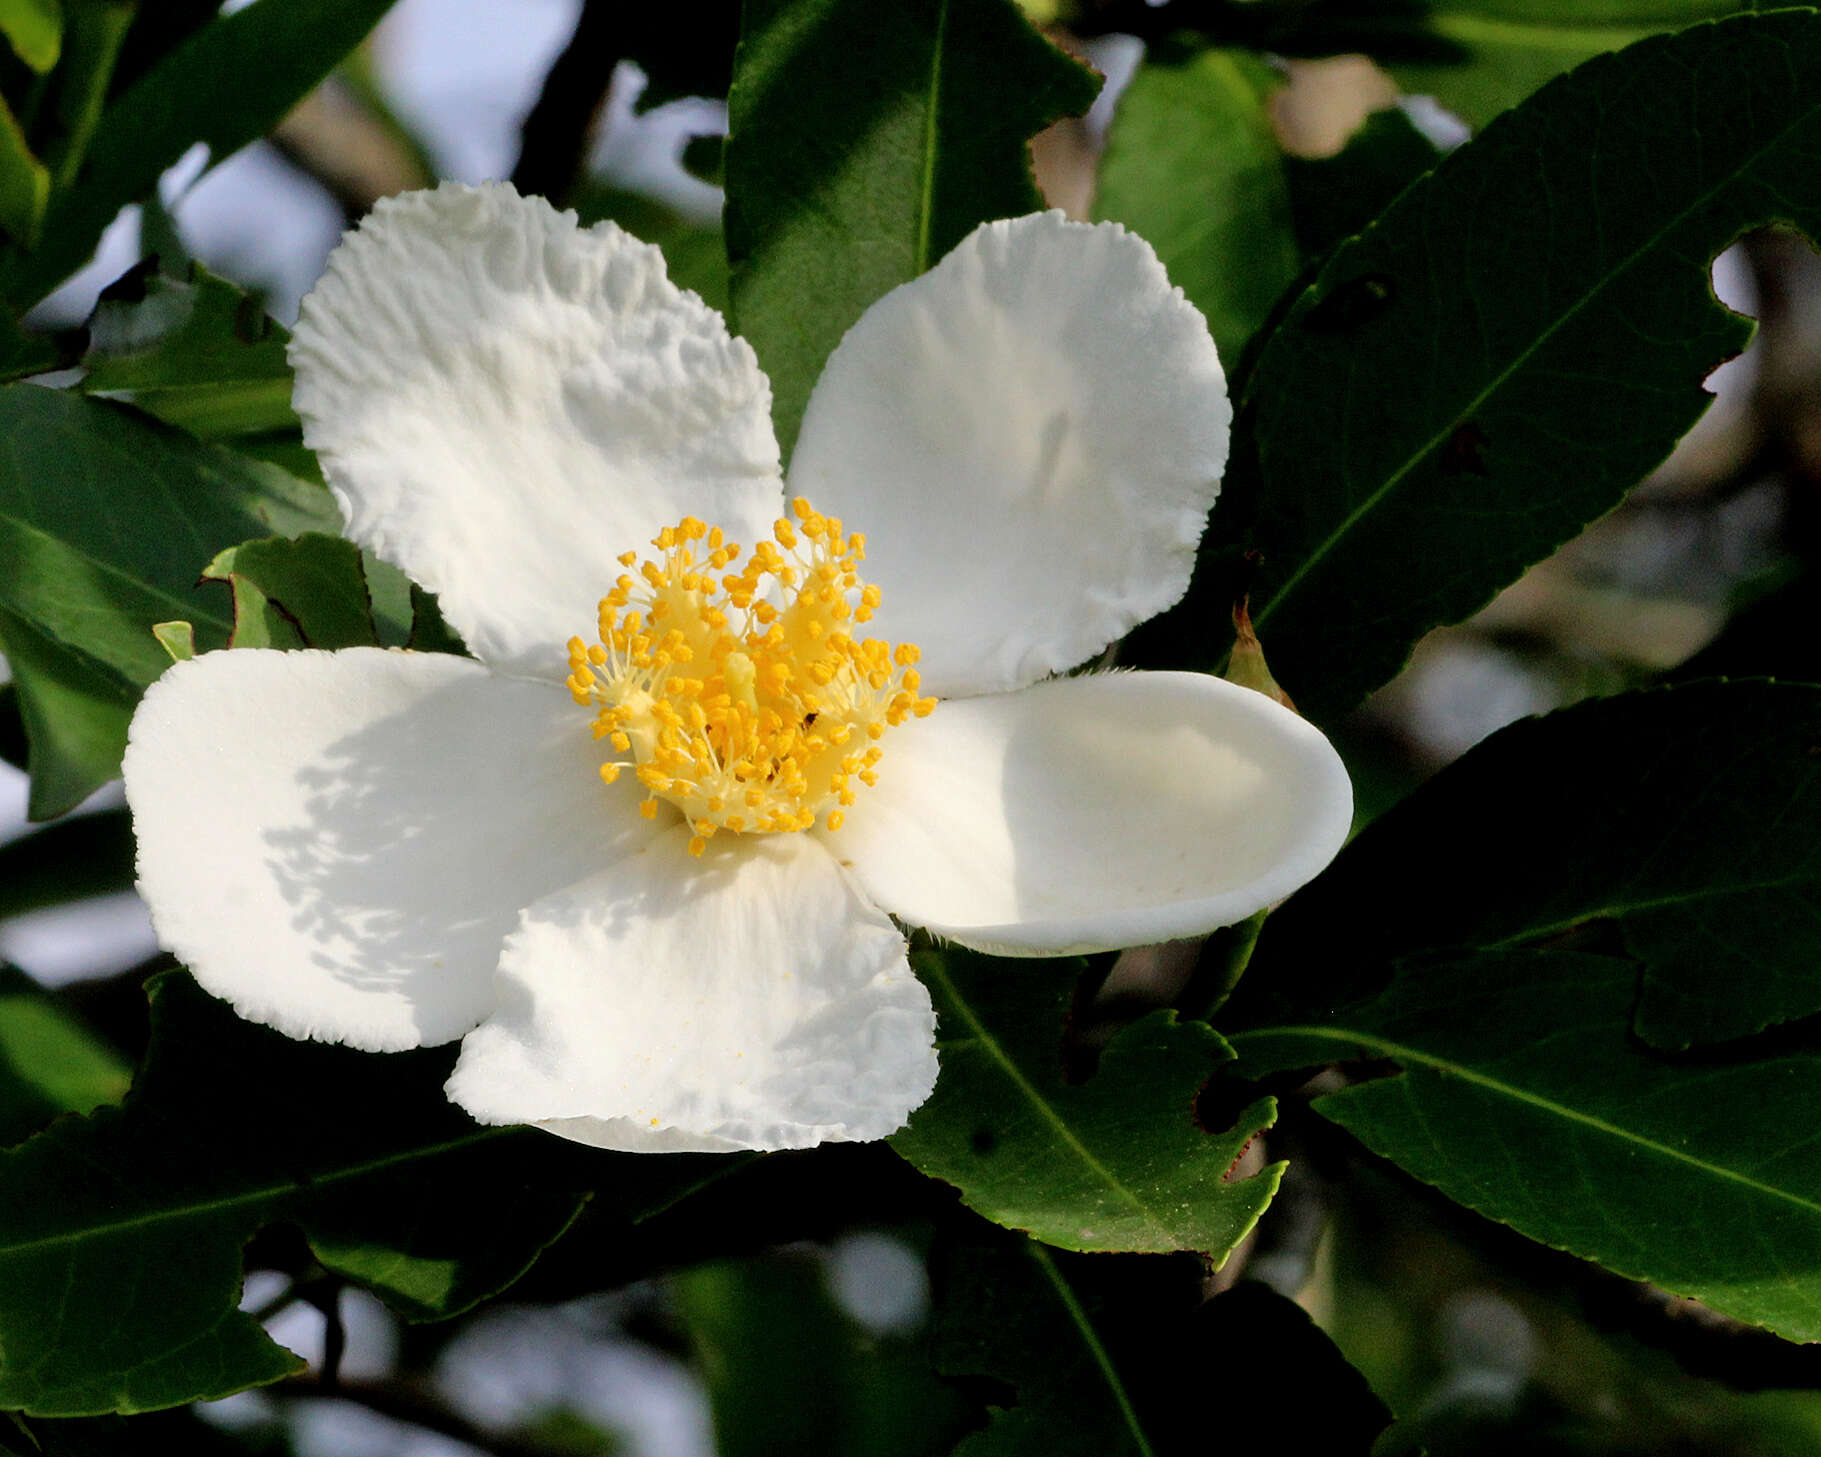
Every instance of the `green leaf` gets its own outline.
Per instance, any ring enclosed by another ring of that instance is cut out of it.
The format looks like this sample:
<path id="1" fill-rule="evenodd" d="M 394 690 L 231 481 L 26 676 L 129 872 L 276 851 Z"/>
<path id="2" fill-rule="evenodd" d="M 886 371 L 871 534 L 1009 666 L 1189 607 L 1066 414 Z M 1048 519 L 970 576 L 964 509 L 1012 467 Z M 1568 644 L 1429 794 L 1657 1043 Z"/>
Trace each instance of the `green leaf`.
<path id="1" fill-rule="evenodd" d="M 1278 678 L 1311 717 L 1328 718 L 1394 673 L 1426 629 L 1461 618 L 1621 498 L 1705 409 L 1704 375 L 1746 343 L 1751 327 L 1712 298 L 1707 263 L 1745 229 L 1780 219 L 1821 236 L 1821 17 L 1789 10 L 1698 27 L 1594 60 L 1510 113 L 1400 196 L 1374 227 L 1339 250 L 1267 343 L 1249 383 L 1211 543 L 1247 540 L 1264 558 L 1252 591 L 1252 614 Z M 1203 581 L 1204 612 L 1226 611 L 1235 584 Z"/>
<path id="2" fill-rule="evenodd" d="M 339 537 L 309 533 L 295 538 L 276 537 L 247 542 L 221 552 L 203 571 L 204 578 L 227 583 L 232 587 L 235 624 L 230 647 L 334 649 L 378 644 L 359 547 Z"/>
<path id="3" fill-rule="evenodd" d="M 1394 107 L 1371 113 L 1338 154 L 1318 159 L 1286 157 L 1285 170 L 1297 242 L 1305 258 L 1318 259 L 1344 239 L 1365 229 L 1412 181 L 1436 165 L 1441 155 L 1401 109 Z"/>
<path id="4" fill-rule="evenodd" d="M 289 1374 L 300 1366 L 239 1309 L 242 1244 L 275 1220 L 298 1224 L 326 1267 L 372 1286 L 413 1319 L 446 1317 L 509 1284 L 574 1217 L 587 1168 L 598 1179 L 614 1164 L 534 1131 L 478 1127 L 446 1101 L 440 1088 L 453 1058 L 449 1049 L 383 1056 L 295 1041 L 242 1021 L 175 972 L 153 982 L 153 1045 L 123 1107 L 63 1122 L 0 1157 L 0 1406 L 48 1416 L 140 1411 L 219 1396 Z"/>
<path id="5" fill-rule="evenodd" d="M 714 1416 L 718 1457 L 768 1457 L 781 1453 L 840 1453 L 844 1457 L 943 1457 L 969 1425 L 960 1396 L 930 1373 L 920 1334 L 875 1334 L 858 1325 L 831 1297 L 825 1266 L 797 1249 L 757 1258 L 718 1261 L 681 1272 L 670 1280 L 675 1303 L 707 1385 Z M 815 1372 L 815 1399 L 805 1400 L 803 1372 Z"/>
<path id="6" fill-rule="evenodd" d="M 1656 33 L 1759 8 L 1752 0 L 1604 0 L 1595 4 L 1564 5 L 1558 0 L 1435 0 L 1423 18 L 1422 34 L 1455 54 L 1450 58 L 1396 62 L 1388 68 L 1405 93 L 1433 95 L 1445 107 L 1477 130 L 1564 71 L 1606 51 L 1615 50 Z"/>
<path id="7" fill-rule="evenodd" d="M 873 300 L 926 270 L 983 220 L 1029 213 L 1043 206 L 1031 176 L 1028 140 L 1048 122 L 1086 109 L 1097 90 L 1093 74 L 1039 37 L 1009 0 L 913 0 L 882 6 L 870 0 L 748 0 L 729 102 L 730 124 L 725 159 L 734 326 L 753 345 L 771 382 L 779 441 L 788 457 L 810 392 L 828 354 Z"/>
<path id="8" fill-rule="evenodd" d="M 1821 1056 L 1811 1049 L 1754 1059 L 1672 1060 L 1643 1048 L 1629 1036 L 1635 969 L 1624 960 L 1569 952 L 1493 952 L 1408 966 L 1379 998 L 1296 1025 L 1258 1028 L 1233 1035 L 1245 1075 L 1348 1058 L 1391 1059 L 1401 1071 L 1320 1098 L 1315 1106 L 1374 1150 L 1460 1202 L 1539 1240 L 1801 1342 L 1821 1336 L 1821 1148 L 1807 1132 L 1821 1087 Z"/>
<path id="9" fill-rule="evenodd" d="M 16 1144 L 62 1113 L 85 1114 L 100 1106 L 118 1101 L 126 1092 L 131 1074 L 117 1056 L 16 968 L 0 965 L 0 1145 Z"/>
<path id="10" fill-rule="evenodd" d="M 913 961 L 938 1010 L 940 1075 L 935 1093 L 890 1140 L 895 1149 L 922 1172 L 957 1185 L 967 1206 L 998 1224 L 1027 1231 L 1049 1244 L 1082 1251 L 1202 1251 L 1221 1264 L 1267 1207 L 1281 1177 L 1281 1164 L 1229 1184 L 1228 1176 L 1247 1143 L 1274 1119 L 1272 1099 L 1254 1101 L 1223 1134 L 1203 1129 L 1197 1121 L 1196 1094 L 1231 1053 L 1205 1022 L 1177 1023 L 1169 1011 L 1156 1012 L 1120 1032 L 1103 1053 L 1098 1071 L 1080 1087 L 1064 1084 L 1061 1040 L 1071 985 L 1054 966 L 924 950 Z"/>
<path id="11" fill-rule="evenodd" d="M 57 62 L 61 46 L 63 23 L 61 7 L 57 0 L 0 0 L 0 32 L 5 35 L 15 55 L 32 70 L 41 74 L 50 70 Z"/>
<path id="12" fill-rule="evenodd" d="M 1127 224 L 1155 247 L 1172 280 L 1205 315 L 1223 361 L 1231 368 L 1300 270 L 1282 154 L 1267 112 L 1268 97 L 1282 83 L 1261 61 L 1242 51 L 1207 49 L 1182 58 L 1148 59 L 1121 95 L 1099 176 L 1094 215 Z"/>
<path id="13" fill-rule="evenodd" d="M 1616 923 L 1619 941 L 1643 966 L 1637 1030 L 1666 1048 L 1724 1040 L 1821 1010 L 1821 768 L 1821 687 L 1748 681 L 1700 683 L 1594 701 L 1512 726 L 1494 735 L 1361 832 L 1327 871 L 1267 923 L 1239 997 L 1271 995 L 1273 1017 L 1289 1005 L 1317 1006 L 1367 991 L 1394 959 L 1442 948 L 1543 942 L 1597 920 Z"/>
<path id="14" fill-rule="evenodd" d="M 4 97 L 0 95 L 0 232 L 28 246 L 35 238 L 48 201 L 50 184 L 49 172 L 33 153 L 23 132 Z"/>
<path id="15" fill-rule="evenodd" d="M 128 816 L 124 810 L 111 810 L 82 815 L 0 843 L 0 919 L 84 898 L 130 890 L 134 879 L 134 844 Z"/>
<path id="16" fill-rule="evenodd" d="M 1390 1416 L 1331 1343 L 1292 1302 L 1259 1286 L 1240 1285 L 1205 1301 L 1200 1263 L 1180 1256 L 1069 1256 L 1028 1241 L 1004 1239 L 956 1240 L 938 1249 L 938 1368 L 953 1375 L 989 1375 L 1010 1384 L 1014 1400 L 990 1412 L 986 1424 L 956 1447 L 957 1457 L 1157 1457 L 1219 1450 L 1237 1453 L 1306 1452 L 1363 1457 Z"/>
<path id="17" fill-rule="evenodd" d="M 37 301 L 84 259 L 120 207 L 150 194 L 160 174 L 200 140 L 218 160 L 266 133 L 363 38 L 389 7 L 391 0 L 263 0 L 205 26 L 168 54 L 105 109 L 86 147 L 88 165 L 69 189 L 52 200 L 39 243 L 29 255 L 11 257 L 0 269 L 0 293 L 21 305 Z"/>
<path id="18" fill-rule="evenodd" d="M 52 818 L 68 812 L 117 774 L 138 689 L 86 654 L 53 641 L 21 617 L 0 607 L 0 648 L 13 675 L 12 685 L 28 742 L 29 791 L 28 814 L 33 821 Z"/>
<path id="19" fill-rule="evenodd" d="M 285 354 L 288 335 L 247 292 L 192 262 L 185 277 L 173 277 L 144 264 L 108 289 L 90 321 L 85 392 L 121 396 L 146 412 L 204 438 L 299 430 L 301 424 L 291 407 L 292 375 Z"/>
<path id="20" fill-rule="evenodd" d="M 337 528 L 337 513 L 328 493 L 224 448 L 204 444 L 116 405 L 29 385 L 0 387 L 0 547 L 11 568 L 0 580 L 0 604 L 59 646 L 78 649 L 138 687 L 159 676 L 170 660 L 150 632 L 154 622 L 191 620 L 204 647 L 225 643 L 232 624 L 212 588 L 197 590 L 197 575 L 221 549 L 252 537 Z"/>

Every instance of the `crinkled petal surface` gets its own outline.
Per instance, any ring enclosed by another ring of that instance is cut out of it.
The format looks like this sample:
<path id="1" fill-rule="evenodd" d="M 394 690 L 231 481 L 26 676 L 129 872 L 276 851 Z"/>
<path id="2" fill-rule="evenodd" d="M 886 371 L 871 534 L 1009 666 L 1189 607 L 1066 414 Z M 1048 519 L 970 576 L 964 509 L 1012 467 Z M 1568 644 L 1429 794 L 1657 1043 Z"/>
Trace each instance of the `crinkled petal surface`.
<path id="1" fill-rule="evenodd" d="M 934 1014 L 927 993 L 909 970 L 903 938 L 886 917 L 860 900 L 820 843 L 808 835 L 717 836 L 700 859 L 687 854 L 688 829 L 680 825 L 594 878 L 530 907 L 502 957 L 498 1009 L 464 1043 L 449 1095 L 484 1123 L 527 1122 L 599 1147 L 636 1151 L 772 1149 L 879 1138 L 897 1129 L 934 1086 Z"/>
<path id="2" fill-rule="evenodd" d="M 721 316 L 668 281 L 660 252 L 606 223 L 590 229 L 501 183 L 475 188 L 447 184 L 382 201 L 336 250 L 321 281 L 306 299 L 290 351 L 296 374 L 295 404 L 348 520 L 347 533 L 439 594 L 443 610 L 478 658 L 502 670 L 562 680 L 567 637 L 592 634 L 598 601 L 621 570 L 613 558 L 691 513 L 747 543 L 768 530 L 782 503 L 768 386 L 747 343 L 730 337 Z"/>
<path id="3" fill-rule="evenodd" d="M 790 489 L 868 536 L 865 577 L 883 589 L 880 634 L 923 648 L 925 690 L 945 697 L 1009 689 L 1076 665 L 1182 596 L 1224 465 L 1231 414 L 1220 365 L 1204 319 L 1168 280 L 1150 245 L 1114 224 L 1085 225 L 1052 213 L 986 224 L 968 236 L 936 268 L 875 302 L 834 351 L 812 396 L 790 467 Z"/>
<path id="4" fill-rule="evenodd" d="M 1048 681 L 1017 693 L 943 702 L 932 715 L 889 731 L 877 786 L 865 792 L 828 843 L 871 898 L 900 918 L 966 945 L 1002 954 L 1056 955 L 1131 946 L 1197 934 L 1250 916 L 1312 878 L 1337 852 L 1349 829 L 1352 802 L 1349 776 L 1321 732 L 1262 695 L 1204 675 L 1160 672 L 1100 675 Z"/>
<path id="5" fill-rule="evenodd" d="M 200 983 L 248 1018 L 287 1033 L 375 1051 L 447 1042 L 467 1032 L 491 1010 L 499 951 L 525 905 L 588 874 L 666 827 L 639 817 L 637 785 L 605 786 L 598 779 L 598 756 L 565 690 L 497 677 L 472 660 L 354 648 L 340 652 L 219 651 L 173 667 L 149 689 L 133 720 L 123 768 L 138 841 L 138 874 L 161 943 L 189 965 Z"/>

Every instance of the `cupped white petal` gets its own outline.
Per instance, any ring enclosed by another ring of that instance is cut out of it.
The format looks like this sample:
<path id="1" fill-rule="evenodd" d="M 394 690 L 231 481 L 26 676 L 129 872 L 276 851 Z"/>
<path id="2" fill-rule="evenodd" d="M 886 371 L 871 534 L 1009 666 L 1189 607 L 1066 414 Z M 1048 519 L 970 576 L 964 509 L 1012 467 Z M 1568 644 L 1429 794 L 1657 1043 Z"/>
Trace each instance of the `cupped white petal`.
<path id="1" fill-rule="evenodd" d="M 620 571 L 616 555 L 644 548 L 659 529 L 693 513 L 747 543 L 768 530 L 781 505 L 777 448 L 770 422 L 770 389 L 748 344 L 729 335 L 721 316 L 668 281 L 660 252 L 607 223 L 583 230 L 574 216 L 498 183 L 476 188 L 447 184 L 383 201 L 342 242 L 303 308 L 289 352 L 297 377 L 294 401 L 347 519 L 347 533 L 439 594 L 444 612 L 478 658 L 505 671 L 562 680 L 566 639 L 592 633 L 598 602 Z"/>
<path id="2" fill-rule="evenodd" d="M 1076 665 L 1182 596 L 1225 462 L 1231 414 L 1218 357 L 1203 318 L 1170 283 L 1149 244 L 1115 224 L 1079 225 L 1052 213 L 987 224 L 969 235 L 935 269 L 878 300 L 841 341 L 812 395 L 789 470 L 790 489 L 868 536 L 865 576 L 884 592 L 878 631 L 923 648 L 926 689 L 943 697 L 1005 690 Z"/>
<path id="3" fill-rule="evenodd" d="M 1344 842 L 1351 820 L 1351 785 L 1339 757 L 1318 730 L 1265 696 L 1204 675 L 1159 672 L 1098 675 L 1048 681 L 1015 693 L 941 703 L 933 715 L 888 732 L 877 785 L 864 792 L 827 843 L 869 896 L 901 919 L 977 949 L 1013 955 L 1062 955 L 1192 936 L 1239 920 L 1285 896 L 1319 872 Z"/>
<path id="4" fill-rule="evenodd" d="M 448 1087 L 450 1097 L 484 1123 L 533 1123 L 585 1143 L 632 1151 L 775 1149 L 882 1137 L 899 1127 L 935 1084 L 934 1015 L 926 992 L 909 971 L 904 940 L 887 918 L 860 900 L 819 843 L 806 835 L 716 836 L 700 858 L 687 854 L 688 826 L 678 826 L 598 876 L 530 907 L 502 956 L 498 1007 L 467 1039 Z"/>
<path id="5" fill-rule="evenodd" d="M 592 872 L 663 828 L 638 816 L 638 785 L 603 786 L 586 719 L 559 687 L 494 677 L 478 663 L 449 656 L 355 649 L 339 652 L 219 651 L 173 667 L 149 689 L 133 719 L 123 769 L 138 842 L 138 875 L 160 942 L 241 1015 L 289 1034 L 379 1051 L 446 1042 L 470 1030 L 490 1009 L 499 950 L 523 906 Z"/>

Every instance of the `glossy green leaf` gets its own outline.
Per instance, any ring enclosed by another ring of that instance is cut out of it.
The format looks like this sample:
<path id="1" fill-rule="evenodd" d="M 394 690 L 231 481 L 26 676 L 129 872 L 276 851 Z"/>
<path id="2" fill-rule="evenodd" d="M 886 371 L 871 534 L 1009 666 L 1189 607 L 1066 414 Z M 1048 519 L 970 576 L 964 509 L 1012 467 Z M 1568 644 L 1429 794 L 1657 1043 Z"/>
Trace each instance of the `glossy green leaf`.
<path id="1" fill-rule="evenodd" d="M 0 1406 L 45 1415 L 83 1415 L 151 1409 L 220 1395 L 290 1374 L 299 1364 L 238 1310 L 242 1244 L 274 1220 L 298 1224 L 325 1266 L 373 1286 L 408 1316 L 445 1317 L 510 1283 L 574 1217 L 590 1160 L 573 1146 L 534 1131 L 478 1127 L 446 1101 L 440 1088 L 453 1057 L 450 1049 L 383 1056 L 295 1041 L 243 1022 L 176 972 L 153 983 L 153 1048 L 123 1107 L 60 1123 L 0 1157 Z M 596 1159 L 592 1171 L 602 1177 L 612 1160 Z"/>
<path id="2" fill-rule="evenodd" d="M 1095 217 L 1125 223 L 1154 246 L 1171 279 L 1206 316 L 1222 360 L 1231 368 L 1300 269 L 1283 156 L 1266 108 L 1281 79 L 1258 59 L 1242 51 L 1207 49 L 1180 57 L 1148 58 L 1121 94 L 1100 169 L 1095 202 Z"/>
<path id="3" fill-rule="evenodd" d="M 967 1206 L 998 1224 L 1030 1232 L 1047 1243 L 1080 1251 L 1202 1251 L 1221 1263 L 1267 1207 L 1281 1177 L 1281 1165 L 1230 1183 L 1227 1177 L 1247 1143 L 1274 1119 L 1274 1102 L 1261 1098 L 1242 1111 L 1229 1131 L 1207 1131 L 1197 1120 L 1196 1093 L 1231 1054 L 1205 1022 L 1178 1023 L 1171 1012 L 1156 1012 L 1120 1032 L 1102 1054 L 1097 1072 L 1079 1087 L 1063 1081 L 1062 1034 L 1072 987 L 1056 966 L 924 950 L 913 961 L 938 1010 L 940 1076 L 935 1093 L 890 1141 L 920 1171 L 957 1185 Z"/>
<path id="4" fill-rule="evenodd" d="M 56 64 L 60 53 L 63 27 L 62 9 L 57 0 L 0 0 L 0 34 L 4 34 L 15 55 L 35 72 L 44 73 Z"/>
<path id="5" fill-rule="evenodd" d="M 311 532 L 296 538 L 276 537 L 247 542 L 220 553 L 204 570 L 203 577 L 231 585 L 235 623 L 230 647 L 334 649 L 378 644 L 360 549 L 344 539 Z"/>
<path id="6" fill-rule="evenodd" d="M 1642 964 L 1638 1030 L 1650 1042 L 1669 1047 L 1726 1040 L 1821 1008 L 1821 687 L 1747 681 L 1698 683 L 1586 703 L 1501 730 L 1365 829 L 1326 872 L 1266 924 L 1240 997 L 1273 997 L 1272 1017 L 1285 1007 L 1321 1005 L 1368 990 L 1393 959 L 1440 948 L 1540 943 L 1596 921 L 1615 923 L 1620 944 Z"/>
<path id="7" fill-rule="evenodd" d="M 134 879 L 134 844 L 127 813 L 123 810 L 106 810 L 71 818 L 0 843 L 0 919 L 88 897 L 130 890 Z"/>
<path id="8" fill-rule="evenodd" d="M 1400 196 L 1374 227 L 1339 250 L 1268 342 L 1247 385 L 1231 471 L 1210 539 L 1249 542 L 1263 557 L 1252 591 L 1252 614 L 1279 681 L 1318 720 L 1341 710 L 1396 671 L 1426 629 L 1461 618 L 1623 496 L 1705 409 L 1704 375 L 1744 345 L 1751 327 L 1712 299 L 1707 263 L 1745 229 L 1781 218 L 1821 235 L 1821 17 L 1789 10 L 1699 27 L 1595 59 L 1510 113 Z M 1203 581 L 1204 611 L 1224 613 L 1236 584 Z"/>
<path id="9" fill-rule="evenodd" d="M 1625 960 L 1567 952 L 1490 952 L 1408 966 L 1381 996 L 1298 1025 L 1260 1027 L 1232 1035 L 1247 1075 L 1341 1059 L 1389 1059 L 1400 1070 L 1319 1098 L 1315 1106 L 1376 1151 L 1449 1196 L 1540 1241 L 1803 1342 L 1821 1338 L 1821 1155 L 1811 1132 L 1812 1110 L 1821 1094 L 1821 1055 L 1810 1049 L 1731 1059 L 1677 1060 L 1650 1052 L 1629 1035 L 1635 969 Z"/>
<path id="10" fill-rule="evenodd" d="M 4 97 L 0 95 L 0 234 L 27 244 L 35 237 L 49 197 L 50 179 L 48 170 L 33 153 L 24 134 Z"/>
<path id="11" fill-rule="evenodd" d="M 1764 7 L 1751 0 L 1602 0 L 1564 5 L 1557 0 L 1435 0 L 1422 19 L 1421 34 L 1451 56 L 1399 61 L 1389 67 L 1404 92 L 1430 95 L 1477 130 L 1504 110 L 1519 103 L 1557 75 L 1601 53 L 1617 49 L 1657 33 Z"/>
<path id="12" fill-rule="evenodd" d="M 120 207 L 150 194 L 160 174 L 199 141 L 219 160 L 266 133 L 360 41 L 390 6 L 392 0 L 261 0 L 202 28 L 159 61 L 104 110 L 86 148 L 88 164 L 68 191 L 53 198 L 38 245 L 29 254 L 11 256 L 0 269 L 0 293 L 20 304 L 35 302 L 84 259 Z"/>
<path id="13" fill-rule="evenodd" d="M 12 686 L 27 739 L 30 779 L 28 816 L 35 821 L 65 814 L 118 774 L 130 718 L 140 690 L 84 653 L 53 641 L 21 617 L 0 607 L 0 646 L 13 676 Z"/>
<path id="14" fill-rule="evenodd" d="M 118 1057 L 23 973 L 0 964 L 0 1145 L 11 1145 L 32 1134 L 62 1113 L 85 1114 L 100 1106 L 119 1101 L 127 1089 L 131 1073 Z"/>
<path id="15" fill-rule="evenodd" d="M 142 267 L 109 289 L 90 319 L 84 391 L 124 398 L 143 410 L 205 439 L 300 429 L 290 403 L 293 377 L 284 353 L 289 334 L 244 290 L 193 263 L 182 278 Z"/>
<path id="16" fill-rule="evenodd" d="M 725 162 L 734 326 L 753 345 L 771 382 L 779 440 L 787 457 L 812 386 L 836 343 L 872 301 L 929 268 L 980 222 L 1040 209 L 1029 161 L 1028 139 L 1051 120 L 1085 110 L 1097 89 L 1093 74 L 1039 37 L 1010 0 L 914 0 L 883 6 L 868 0 L 748 0 L 736 63 Z"/>
<path id="17" fill-rule="evenodd" d="M 131 685 L 142 686 L 160 674 L 170 661 L 150 631 L 156 621 L 189 620 L 204 647 L 223 644 L 232 626 L 219 589 L 197 586 L 197 575 L 220 550 L 249 538 L 314 529 L 334 531 L 339 520 L 328 492 L 221 447 L 211 446 L 110 403 L 22 384 L 0 388 L 0 548 L 11 569 L 0 577 L 0 604 L 57 646 L 81 651 Z"/>

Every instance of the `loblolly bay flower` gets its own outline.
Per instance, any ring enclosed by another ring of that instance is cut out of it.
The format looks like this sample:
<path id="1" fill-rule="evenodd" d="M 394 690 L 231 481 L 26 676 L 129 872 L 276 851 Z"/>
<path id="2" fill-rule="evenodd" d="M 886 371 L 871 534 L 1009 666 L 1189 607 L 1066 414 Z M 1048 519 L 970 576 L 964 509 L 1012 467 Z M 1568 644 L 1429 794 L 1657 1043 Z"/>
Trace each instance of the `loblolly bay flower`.
<path id="1" fill-rule="evenodd" d="M 932 271 L 875 302 L 830 358 L 804 418 L 786 485 L 756 356 L 701 300 L 669 283 L 657 249 L 499 186 L 447 186 L 385 201 L 341 244 L 303 310 L 292 345 L 297 407 L 355 539 L 436 592 L 473 658 L 378 649 L 214 652 L 175 666 L 149 690 L 134 719 L 124 769 L 139 842 L 139 880 L 161 942 L 243 1016 L 290 1034 L 381 1052 L 464 1039 L 447 1094 L 483 1124 L 530 1123 L 600 1147 L 631 1150 L 771 1149 L 888 1135 L 928 1096 L 936 1075 L 932 1003 L 910 970 L 902 924 L 996 953 L 1045 956 L 1187 937 L 1248 916 L 1314 876 L 1342 843 L 1352 808 L 1347 774 L 1320 733 L 1263 696 L 1204 675 L 1143 671 L 1060 677 L 1181 596 L 1224 462 L 1230 408 L 1208 330 L 1143 242 L 1120 228 L 1035 215 L 981 226 Z"/>

